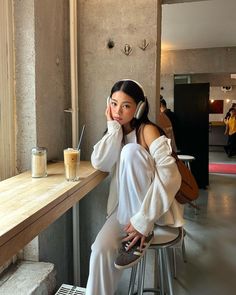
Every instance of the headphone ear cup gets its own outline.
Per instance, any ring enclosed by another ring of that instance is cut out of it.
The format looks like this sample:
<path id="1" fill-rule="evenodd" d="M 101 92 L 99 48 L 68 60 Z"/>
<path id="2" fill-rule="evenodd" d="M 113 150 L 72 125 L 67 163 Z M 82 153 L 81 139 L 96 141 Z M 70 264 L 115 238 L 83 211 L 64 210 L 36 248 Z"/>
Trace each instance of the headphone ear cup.
<path id="1" fill-rule="evenodd" d="M 140 101 L 137 106 L 134 116 L 135 119 L 140 119 L 142 116 L 145 110 L 146 106 L 146 102 L 144 101 Z"/>

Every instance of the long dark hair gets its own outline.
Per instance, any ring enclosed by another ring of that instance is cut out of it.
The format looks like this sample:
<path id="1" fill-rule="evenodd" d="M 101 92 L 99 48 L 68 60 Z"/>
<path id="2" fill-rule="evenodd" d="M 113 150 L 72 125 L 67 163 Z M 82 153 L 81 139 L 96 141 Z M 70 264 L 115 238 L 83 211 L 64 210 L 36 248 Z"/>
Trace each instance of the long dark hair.
<path id="1" fill-rule="evenodd" d="M 149 123 L 150 124 L 151 122 L 148 117 L 149 109 L 149 105 L 143 89 L 141 85 L 137 82 L 133 80 L 127 80 L 121 80 L 115 83 L 112 88 L 111 90 L 110 97 L 112 97 L 113 93 L 117 92 L 118 91 L 122 91 L 126 94 L 133 98 L 137 105 L 141 101 L 145 102 L 145 108 L 143 113 L 140 119 L 133 118 L 131 122 L 131 127 L 137 130 L 138 130 L 140 126 L 143 122 L 145 124 Z"/>
<path id="2" fill-rule="evenodd" d="M 138 133 L 140 130 L 140 126 L 143 124 L 149 124 L 153 125 L 157 127 L 161 135 L 165 134 L 163 130 L 157 125 L 150 121 L 148 117 L 149 109 L 149 104 L 146 96 L 145 95 L 143 88 L 139 83 L 133 80 L 125 79 L 123 80 L 117 81 L 113 86 L 111 90 L 110 97 L 111 98 L 113 94 L 114 93 L 118 91 L 122 91 L 126 94 L 133 98 L 137 105 L 141 101 L 145 102 L 145 107 L 144 111 L 142 115 L 139 119 L 133 118 L 131 122 L 131 127 L 135 129 L 136 131 L 137 137 L 138 139 Z M 107 128 L 104 133 L 104 134 L 107 132 Z"/>

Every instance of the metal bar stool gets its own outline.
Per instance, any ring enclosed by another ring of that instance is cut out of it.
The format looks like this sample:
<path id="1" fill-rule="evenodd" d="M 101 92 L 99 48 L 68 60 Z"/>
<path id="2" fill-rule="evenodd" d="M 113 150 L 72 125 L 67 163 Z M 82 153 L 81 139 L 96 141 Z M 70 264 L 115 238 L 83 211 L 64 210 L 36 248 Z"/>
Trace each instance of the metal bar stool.
<path id="1" fill-rule="evenodd" d="M 178 158 L 183 161 L 190 171 L 191 171 L 191 167 L 190 163 L 195 160 L 195 157 L 190 155 L 184 155 L 180 154 L 179 153 Z M 196 216 L 197 214 L 197 210 L 195 207 L 194 212 Z M 192 202 L 194 203 L 192 204 L 197 205 L 196 202 L 196 200 Z"/>
<path id="2" fill-rule="evenodd" d="M 150 246 L 146 251 L 154 250 L 155 254 L 155 262 L 157 265 L 157 256 L 158 258 L 159 284 L 159 289 L 156 285 L 154 288 L 144 288 L 145 271 L 146 263 L 146 252 L 143 257 L 138 264 L 132 267 L 129 288 L 128 295 L 132 295 L 136 294 L 141 295 L 145 292 L 157 293 L 161 295 L 165 295 L 165 284 L 168 288 L 168 295 L 174 295 L 173 289 L 171 267 L 169 254 L 167 250 L 171 249 L 179 244 L 183 239 L 183 228 L 174 228 L 166 226 L 156 226 L 154 230 L 154 238 Z M 134 292 L 134 288 L 137 270 L 138 267 L 138 287 L 136 292 Z"/>
<path id="3" fill-rule="evenodd" d="M 190 164 L 194 159 L 195 161 L 195 157 L 190 155 L 184 155 L 180 154 L 179 153 L 178 158 L 183 161 L 190 171 L 191 171 L 191 167 Z"/>

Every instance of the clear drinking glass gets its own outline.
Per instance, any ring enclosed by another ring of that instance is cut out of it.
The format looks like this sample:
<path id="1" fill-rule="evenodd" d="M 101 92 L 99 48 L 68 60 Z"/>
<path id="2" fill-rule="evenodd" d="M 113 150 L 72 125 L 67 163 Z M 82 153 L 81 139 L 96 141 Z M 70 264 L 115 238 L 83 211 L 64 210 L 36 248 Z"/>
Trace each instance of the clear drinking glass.
<path id="1" fill-rule="evenodd" d="M 33 147 L 31 151 L 31 167 L 32 177 L 35 178 L 39 178 L 46 177 L 47 175 L 47 149 L 43 147 Z"/>
<path id="2" fill-rule="evenodd" d="M 66 148 L 68 149 L 64 149 L 64 161 L 65 173 L 65 177 L 67 181 L 75 181 L 79 180 L 79 174 L 80 156 L 80 150 L 75 149 L 71 148 Z"/>

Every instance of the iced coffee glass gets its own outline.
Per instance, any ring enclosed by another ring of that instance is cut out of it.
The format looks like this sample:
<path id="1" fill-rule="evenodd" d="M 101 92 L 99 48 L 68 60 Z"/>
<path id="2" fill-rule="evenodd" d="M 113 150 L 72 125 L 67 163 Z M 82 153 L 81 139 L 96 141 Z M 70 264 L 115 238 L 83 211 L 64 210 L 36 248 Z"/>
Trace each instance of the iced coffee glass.
<path id="1" fill-rule="evenodd" d="M 64 159 L 65 173 L 65 177 L 67 181 L 75 181 L 79 180 L 79 174 L 80 156 L 80 150 L 75 149 L 71 148 L 67 148 L 69 149 L 64 149 Z"/>

